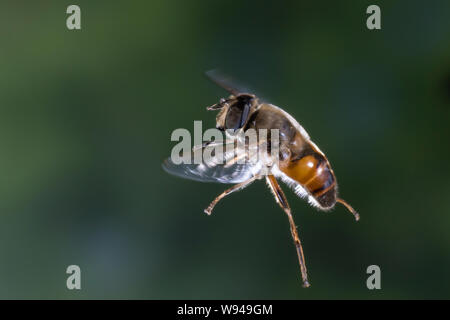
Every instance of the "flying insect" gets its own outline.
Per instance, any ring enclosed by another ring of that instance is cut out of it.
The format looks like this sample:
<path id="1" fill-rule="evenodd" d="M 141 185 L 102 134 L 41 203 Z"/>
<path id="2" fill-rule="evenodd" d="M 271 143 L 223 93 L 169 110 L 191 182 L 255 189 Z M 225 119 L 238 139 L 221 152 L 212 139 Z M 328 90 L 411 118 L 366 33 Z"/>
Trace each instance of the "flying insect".
<path id="1" fill-rule="evenodd" d="M 322 211 L 327 211 L 331 209 L 338 203 L 343 204 L 358 222 L 359 214 L 345 201 L 338 196 L 337 180 L 329 161 L 325 155 L 311 139 L 306 131 L 292 116 L 282 109 L 274 105 L 261 100 L 256 95 L 237 89 L 229 79 L 213 71 L 206 74 L 214 82 L 229 92 L 231 95 L 206 109 L 219 111 L 216 118 L 216 128 L 226 132 L 226 139 L 196 146 L 191 151 L 204 150 L 219 145 L 237 145 L 238 133 L 245 133 L 251 130 L 257 131 L 277 129 L 279 133 L 276 160 L 273 151 L 274 147 L 270 139 L 261 139 L 251 143 L 247 141 L 243 148 L 235 148 L 233 154 L 221 154 L 221 159 L 216 161 L 213 156 L 212 160 L 199 163 L 175 164 L 169 157 L 163 164 L 163 168 L 170 174 L 197 181 L 235 184 L 216 197 L 204 211 L 210 215 L 218 202 L 229 194 L 241 190 L 257 180 L 265 179 L 277 202 L 287 215 L 289 221 L 291 234 L 296 248 L 304 288 L 310 286 L 302 245 L 290 208 L 285 195 L 278 182 L 280 180 L 290 186 L 298 196 L 306 200 L 313 206 Z M 250 161 L 248 150 L 258 151 L 252 154 L 264 154 L 255 161 Z M 237 161 L 243 159 L 247 161 Z"/>

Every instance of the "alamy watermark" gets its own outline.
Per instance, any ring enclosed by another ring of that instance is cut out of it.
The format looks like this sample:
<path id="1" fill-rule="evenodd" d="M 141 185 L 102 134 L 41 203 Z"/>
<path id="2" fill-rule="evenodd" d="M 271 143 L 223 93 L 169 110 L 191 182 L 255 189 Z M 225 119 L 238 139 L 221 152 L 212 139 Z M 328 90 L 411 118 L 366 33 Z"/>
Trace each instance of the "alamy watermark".
<path id="1" fill-rule="evenodd" d="M 77 5 L 69 5 L 66 10 L 66 13 L 71 15 L 67 17 L 66 21 L 66 25 L 69 30 L 80 30 L 81 28 L 81 10 L 79 6 Z"/>
<path id="2" fill-rule="evenodd" d="M 377 289 L 381 289 L 381 270 L 379 266 L 377 265 L 371 265 L 367 267 L 366 273 L 371 275 L 367 278 L 366 285 L 369 290 Z"/>
<path id="3" fill-rule="evenodd" d="M 80 290 L 81 288 L 81 270 L 79 266 L 77 265 L 71 265 L 67 267 L 66 272 L 66 273 L 71 275 L 66 279 L 66 285 L 69 290 L 75 290 L 73 289 Z"/>
<path id="4" fill-rule="evenodd" d="M 246 130 L 220 130 L 213 127 L 202 132 L 202 121 L 194 121 L 194 133 L 193 138 L 188 129 L 183 128 L 175 129 L 171 135 L 171 141 L 179 142 L 172 148 L 171 155 L 171 160 L 175 165 L 184 164 L 193 164 L 222 165 L 229 166 L 235 164 L 244 164 L 249 163 L 253 165 L 261 162 L 267 167 L 271 167 L 279 163 L 280 139 L 279 129 L 255 129 L 251 128 Z"/>
<path id="5" fill-rule="evenodd" d="M 380 30 L 381 28 L 381 10 L 379 6 L 377 5 L 371 5 L 367 7 L 366 12 L 366 13 L 371 15 L 366 19 L 366 25 L 369 30 Z"/>

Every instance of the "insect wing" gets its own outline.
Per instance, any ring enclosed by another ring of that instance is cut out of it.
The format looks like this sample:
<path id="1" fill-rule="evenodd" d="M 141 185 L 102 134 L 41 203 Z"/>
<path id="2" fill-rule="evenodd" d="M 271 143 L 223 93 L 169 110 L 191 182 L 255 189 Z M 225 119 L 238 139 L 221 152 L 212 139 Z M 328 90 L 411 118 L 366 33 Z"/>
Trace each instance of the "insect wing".
<path id="1" fill-rule="evenodd" d="M 200 152 L 205 155 L 200 163 L 185 163 L 177 164 L 173 162 L 171 158 L 166 159 L 163 164 L 163 169 L 170 174 L 184 178 L 197 181 L 206 182 L 231 183 L 239 183 L 250 179 L 257 171 L 257 166 L 249 162 L 236 161 L 237 158 L 242 158 L 244 150 L 232 149 L 234 151 L 226 153 L 226 144 L 234 144 L 234 141 L 226 141 L 224 142 L 215 142 L 194 147 L 191 152 L 190 159 L 194 159 L 194 152 Z M 218 146 L 223 147 L 224 152 L 214 153 L 214 151 L 218 150 Z"/>
<path id="2" fill-rule="evenodd" d="M 240 83 L 239 83 L 234 79 L 230 76 L 223 73 L 218 69 L 215 69 L 205 72 L 205 74 L 210 80 L 230 93 L 236 96 L 242 93 L 250 93 L 250 91 L 246 88 Z"/>
<path id="3" fill-rule="evenodd" d="M 233 95 L 238 96 L 245 93 L 249 94 L 254 93 L 258 98 L 259 102 L 263 103 L 267 103 L 268 101 L 264 96 L 260 95 L 256 92 L 247 87 L 232 77 L 221 72 L 220 69 L 213 69 L 205 72 L 206 77 L 212 81 L 212 82 L 221 87 Z"/>

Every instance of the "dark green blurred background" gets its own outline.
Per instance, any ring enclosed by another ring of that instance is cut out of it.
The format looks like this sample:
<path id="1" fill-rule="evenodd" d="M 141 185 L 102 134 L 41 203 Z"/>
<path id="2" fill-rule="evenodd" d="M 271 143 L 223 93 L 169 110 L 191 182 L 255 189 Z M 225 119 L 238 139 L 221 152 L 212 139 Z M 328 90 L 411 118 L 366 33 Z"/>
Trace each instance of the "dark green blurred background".
<path id="1" fill-rule="evenodd" d="M 450 298 L 450 174 L 448 162 L 450 129 L 450 3 L 446 1 L 307 1 L 250 3 L 225 1 L 79 1 L 3 1 L 0 6 L 0 298 L 207 298 L 298 299 L 321 298 Z M 172 151 L 171 132 L 178 127 L 193 130 L 193 120 L 204 120 L 205 126 L 214 127 L 215 113 L 206 113 L 205 108 L 227 94 L 204 78 L 203 72 L 219 66 L 295 116 L 330 159 L 339 182 L 341 195 L 362 213 L 358 224 L 342 206 L 330 213 L 319 213 L 284 187 L 301 232 L 312 288 L 302 290 L 297 259 L 287 219 L 262 181 L 223 200 L 209 218 L 202 211 L 227 185 L 197 183 L 167 175 L 160 164 Z M 82 8 L 82 31 L 69 31 L 66 27 L 66 6 L 76 3 Z M 382 291 L 366 289 L 366 267 L 374 263 L 382 267 Z M 69 291 L 66 287 L 66 268 L 73 263 L 82 269 L 82 291 Z M 366 7 L 378 3 L 382 12 L 382 30 L 370 31 L 366 28 Z"/>

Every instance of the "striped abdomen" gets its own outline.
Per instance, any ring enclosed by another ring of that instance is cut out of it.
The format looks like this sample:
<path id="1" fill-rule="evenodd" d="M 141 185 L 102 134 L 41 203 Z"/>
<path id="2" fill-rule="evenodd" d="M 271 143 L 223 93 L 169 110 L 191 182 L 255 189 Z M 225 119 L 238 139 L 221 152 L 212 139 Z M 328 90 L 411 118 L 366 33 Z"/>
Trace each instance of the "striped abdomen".
<path id="1" fill-rule="evenodd" d="M 333 207 L 336 202 L 336 179 L 326 159 L 320 153 L 316 153 L 307 155 L 297 160 L 291 161 L 280 170 L 292 179 L 302 185 L 305 190 L 314 197 L 321 207 L 325 209 Z"/>

